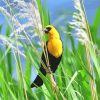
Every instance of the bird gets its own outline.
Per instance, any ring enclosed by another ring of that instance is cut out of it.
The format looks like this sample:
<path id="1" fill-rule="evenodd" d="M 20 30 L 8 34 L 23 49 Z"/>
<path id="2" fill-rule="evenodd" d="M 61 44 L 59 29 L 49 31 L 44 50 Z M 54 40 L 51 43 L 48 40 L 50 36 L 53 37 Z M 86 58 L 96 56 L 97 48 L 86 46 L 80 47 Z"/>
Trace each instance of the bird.
<path id="1" fill-rule="evenodd" d="M 45 66 L 51 69 L 49 70 L 53 73 L 55 73 L 56 69 L 57 71 L 58 66 L 60 63 L 62 57 L 63 49 L 63 44 L 59 33 L 56 28 L 52 25 L 47 25 L 44 29 L 44 33 L 48 35 L 48 39 L 46 43 L 46 46 L 44 46 L 44 52 L 42 54 L 41 59 L 45 65 Z M 32 82 L 31 87 L 31 88 L 36 87 L 41 87 L 43 85 L 43 81 L 41 77 L 39 76 L 41 75 L 37 75 L 34 81 Z M 40 69 L 39 69 L 44 76 L 46 76 L 47 72 L 45 68 L 44 68 L 42 64 L 40 64 Z M 48 66 L 47 61 L 46 63 L 46 59 L 45 55 L 47 51 L 49 63 L 49 67 Z"/>

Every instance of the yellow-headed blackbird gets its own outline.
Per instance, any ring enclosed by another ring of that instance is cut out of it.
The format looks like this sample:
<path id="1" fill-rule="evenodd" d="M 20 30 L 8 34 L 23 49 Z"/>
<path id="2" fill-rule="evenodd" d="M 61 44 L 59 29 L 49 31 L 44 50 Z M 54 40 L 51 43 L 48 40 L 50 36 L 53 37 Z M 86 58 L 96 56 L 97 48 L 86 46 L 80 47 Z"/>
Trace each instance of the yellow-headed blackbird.
<path id="1" fill-rule="evenodd" d="M 46 26 L 45 30 L 44 28 L 44 33 L 48 34 L 48 40 L 46 44 L 46 48 L 44 47 L 44 51 L 41 58 L 44 64 L 47 66 L 46 59 L 44 54 L 46 53 L 46 49 L 47 48 L 48 57 L 49 61 L 50 69 L 53 73 L 55 72 L 61 60 L 62 56 L 63 49 L 62 42 L 60 36 L 58 32 L 55 28 L 55 27 L 51 25 L 47 25 L 49 26 Z M 37 76 L 31 85 L 31 89 L 33 87 L 40 87 L 43 83 L 43 81 L 39 75 L 37 75 Z M 43 75 L 46 76 L 46 72 L 47 73 L 42 64 L 41 65 L 40 70 Z"/>

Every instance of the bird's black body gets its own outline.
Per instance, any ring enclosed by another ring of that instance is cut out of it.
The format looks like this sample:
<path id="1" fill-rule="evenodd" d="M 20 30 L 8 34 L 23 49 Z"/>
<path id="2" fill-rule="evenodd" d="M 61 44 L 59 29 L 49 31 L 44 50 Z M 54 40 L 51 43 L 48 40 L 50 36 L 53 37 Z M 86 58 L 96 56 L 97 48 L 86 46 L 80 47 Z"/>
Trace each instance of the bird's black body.
<path id="1" fill-rule="evenodd" d="M 61 56 L 57 58 L 52 55 L 48 52 L 48 51 L 47 49 L 48 55 L 49 63 L 51 71 L 52 71 L 54 74 L 61 60 L 62 56 L 61 54 Z M 31 85 L 31 89 L 33 87 L 38 87 L 36 86 L 40 87 L 43 83 L 43 80 L 41 79 L 39 75 L 37 75 L 36 79 L 34 81 Z M 44 76 L 46 76 L 46 72 L 43 66 L 42 67 L 42 63 L 40 69 L 40 70 Z M 46 61 L 44 54 L 43 52 L 42 57 L 43 58 L 41 58 L 44 64 L 47 66 Z M 44 51 L 46 55 L 46 48 L 44 48 Z M 46 42 L 46 44 L 47 44 L 47 43 Z"/>

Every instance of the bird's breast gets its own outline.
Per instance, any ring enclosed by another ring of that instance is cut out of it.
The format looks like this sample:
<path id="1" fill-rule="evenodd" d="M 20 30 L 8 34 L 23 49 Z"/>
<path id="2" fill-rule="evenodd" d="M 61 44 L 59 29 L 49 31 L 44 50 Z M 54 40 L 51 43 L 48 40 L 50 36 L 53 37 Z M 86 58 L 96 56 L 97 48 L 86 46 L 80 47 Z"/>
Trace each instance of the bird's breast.
<path id="1" fill-rule="evenodd" d="M 47 45 L 49 53 L 55 57 L 57 58 L 61 56 L 62 52 L 62 41 L 59 39 L 53 39 L 49 40 Z"/>

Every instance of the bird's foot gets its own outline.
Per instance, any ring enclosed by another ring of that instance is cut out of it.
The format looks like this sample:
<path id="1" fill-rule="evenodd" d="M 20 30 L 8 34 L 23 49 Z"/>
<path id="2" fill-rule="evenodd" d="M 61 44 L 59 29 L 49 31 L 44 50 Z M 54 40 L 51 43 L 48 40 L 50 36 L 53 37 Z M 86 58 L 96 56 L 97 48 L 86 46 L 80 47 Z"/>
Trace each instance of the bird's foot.
<path id="1" fill-rule="evenodd" d="M 45 70 L 47 71 L 45 72 L 51 74 L 52 72 L 50 68 L 51 67 L 47 67 Z"/>

